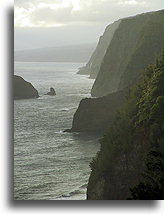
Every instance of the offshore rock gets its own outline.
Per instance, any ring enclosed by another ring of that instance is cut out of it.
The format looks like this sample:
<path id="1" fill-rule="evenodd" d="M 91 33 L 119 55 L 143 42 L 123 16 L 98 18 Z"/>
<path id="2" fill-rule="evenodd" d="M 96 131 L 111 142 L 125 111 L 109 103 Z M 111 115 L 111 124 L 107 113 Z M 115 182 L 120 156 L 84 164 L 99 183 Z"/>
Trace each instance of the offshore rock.
<path id="1" fill-rule="evenodd" d="M 55 89 L 51 87 L 50 90 L 46 95 L 55 96 L 56 94 Z"/>

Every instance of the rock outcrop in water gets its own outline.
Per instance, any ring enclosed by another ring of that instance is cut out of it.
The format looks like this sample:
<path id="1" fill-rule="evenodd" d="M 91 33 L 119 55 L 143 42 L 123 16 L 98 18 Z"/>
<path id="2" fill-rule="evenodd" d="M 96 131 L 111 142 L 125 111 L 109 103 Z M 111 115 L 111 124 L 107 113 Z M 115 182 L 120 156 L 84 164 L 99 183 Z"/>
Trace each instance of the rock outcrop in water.
<path id="1" fill-rule="evenodd" d="M 46 95 L 55 96 L 56 94 L 55 89 L 51 87 L 50 90 Z"/>
<path id="2" fill-rule="evenodd" d="M 119 20 L 110 25 L 106 28 L 104 33 L 103 36 L 100 37 L 99 42 L 89 61 L 86 66 L 83 67 L 79 69 L 78 74 L 86 74 L 90 75 L 90 78 L 96 79 L 98 72 L 99 72 L 102 61 L 106 53 L 106 51 L 113 38 L 114 34 L 116 30 L 119 26 L 121 22 L 121 20 Z"/>
<path id="3" fill-rule="evenodd" d="M 142 73 L 145 68 L 154 61 L 158 55 L 162 53 L 163 47 L 163 11 L 159 11 L 138 15 L 133 17 L 122 19 L 117 29 L 115 30 L 113 38 L 110 43 L 103 59 L 101 65 L 98 75 L 94 84 L 91 91 L 92 96 L 97 97 L 104 96 L 111 93 L 121 90 L 135 83 L 138 78 Z"/>
<path id="4" fill-rule="evenodd" d="M 34 98 L 38 98 L 39 96 L 38 92 L 31 83 L 28 82 L 23 79 L 22 77 L 14 75 L 13 79 L 14 93 L 14 99 L 23 99 Z"/>

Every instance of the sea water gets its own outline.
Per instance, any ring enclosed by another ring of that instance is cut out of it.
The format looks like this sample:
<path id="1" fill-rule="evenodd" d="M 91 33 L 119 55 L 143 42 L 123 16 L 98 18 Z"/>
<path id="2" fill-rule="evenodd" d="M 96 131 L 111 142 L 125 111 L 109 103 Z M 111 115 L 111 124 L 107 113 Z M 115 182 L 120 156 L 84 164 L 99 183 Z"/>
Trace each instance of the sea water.
<path id="1" fill-rule="evenodd" d="M 94 80 L 89 79 L 88 76 L 77 75 L 78 68 L 84 65 L 80 63 L 35 63 L 15 62 L 14 71 L 16 75 L 20 75 L 27 81 L 31 82 L 38 91 L 40 96 L 38 99 L 14 100 L 14 200 L 86 200 L 86 191 L 90 170 L 89 164 L 99 149 L 98 135 L 83 133 L 64 133 L 63 131 L 71 127 L 73 116 L 79 104 L 80 100 L 86 97 L 90 97 L 90 91 Z M 50 96 L 44 95 L 49 91 L 50 87 L 54 88 L 57 94 L 56 96 Z"/>

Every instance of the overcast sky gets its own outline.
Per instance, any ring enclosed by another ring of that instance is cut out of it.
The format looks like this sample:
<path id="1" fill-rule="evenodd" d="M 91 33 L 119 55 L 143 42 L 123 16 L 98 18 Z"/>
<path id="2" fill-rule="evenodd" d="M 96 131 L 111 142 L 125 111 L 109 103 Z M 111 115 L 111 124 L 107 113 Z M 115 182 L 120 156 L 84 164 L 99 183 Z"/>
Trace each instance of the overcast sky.
<path id="1" fill-rule="evenodd" d="M 96 42 L 108 24 L 113 22 L 121 18 L 130 16 L 145 12 L 151 11 L 158 10 L 163 8 L 163 0 L 15 0 L 15 48 L 18 49 L 33 48 L 40 47 L 55 46 L 71 44 L 86 43 Z"/>

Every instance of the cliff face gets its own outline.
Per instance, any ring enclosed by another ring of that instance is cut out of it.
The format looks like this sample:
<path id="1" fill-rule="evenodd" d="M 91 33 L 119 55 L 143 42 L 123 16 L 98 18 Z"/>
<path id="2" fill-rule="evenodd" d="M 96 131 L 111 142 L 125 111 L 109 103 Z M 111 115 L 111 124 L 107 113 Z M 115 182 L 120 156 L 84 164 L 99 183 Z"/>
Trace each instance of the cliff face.
<path id="1" fill-rule="evenodd" d="M 68 131 L 73 132 L 99 132 L 97 133 L 103 132 L 108 129 L 111 124 L 113 121 L 116 111 L 119 109 L 123 102 L 125 98 L 125 91 L 121 91 L 109 95 L 105 97 L 97 98 L 87 98 L 82 100 L 74 116 L 72 126 L 72 128 Z"/>
<path id="2" fill-rule="evenodd" d="M 94 84 L 91 91 L 92 96 L 97 97 L 104 96 L 110 93 L 112 93 L 124 88 L 133 84 L 141 74 L 145 68 L 155 60 L 158 55 L 162 52 L 163 46 L 163 11 L 158 11 L 154 12 L 143 14 L 133 17 L 122 19 L 118 27 L 115 31 L 114 35 L 108 46 L 106 53 L 101 63 L 100 62 L 101 66 L 98 75 Z"/>
<path id="3" fill-rule="evenodd" d="M 163 60 L 162 58 L 157 61 L 155 65 L 147 68 L 144 75 L 137 85 L 132 88 L 124 106 L 117 115 L 113 124 L 101 141 L 101 148 L 97 155 L 90 164 L 92 170 L 87 189 L 87 200 L 123 200 L 129 198 L 133 199 L 158 200 L 163 200 L 163 120 Z"/>
<path id="4" fill-rule="evenodd" d="M 24 80 L 22 77 L 14 75 L 13 81 L 14 91 L 14 99 L 24 99 L 33 98 L 37 98 L 39 97 L 38 92 L 33 86 L 32 84 Z"/>
<path id="5" fill-rule="evenodd" d="M 113 120 L 115 113 L 119 108 L 124 100 L 125 90 L 136 82 L 141 74 L 144 73 L 144 69 L 156 59 L 157 55 L 161 54 L 163 46 L 163 34 L 162 21 L 163 11 L 157 11 L 159 12 L 146 13 L 135 17 L 127 18 L 113 24 L 113 36 L 110 37 L 110 44 L 102 63 L 100 71 L 96 79 L 92 89 L 92 96 L 96 96 L 100 97 L 96 99 L 86 99 L 82 100 L 74 116 L 72 127 L 69 131 L 76 132 L 93 131 L 100 132 L 105 131 L 110 125 Z M 106 39 L 103 39 L 102 44 L 100 41 L 97 53 L 97 57 L 103 43 L 105 48 L 105 42 L 109 34 L 108 30 L 105 31 Z M 90 63 L 91 67 L 94 67 L 94 64 Z M 111 29 L 111 25 L 107 28 Z M 96 61 L 93 61 L 97 66 Z"/>
<path id="6" fill-rule="evenodd" d="M 118 21 L 117 21 L 107 27 L 103 35 L 103 36 L 100 37 L 99 42 L 96 49 L 92 55 L 89 61 L 85 67 L 80 68 L 78 74 L 90 74 L 90 78 L 96 79 L 98 73 L 100 69 L 101 63 L 106 53 L 106 51 L 108 47 L 111 42 L 115 32 L 118 27 L 119 27 L 121 20 Z"/>

